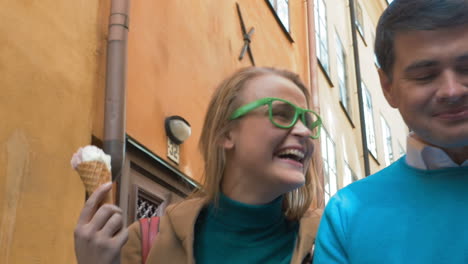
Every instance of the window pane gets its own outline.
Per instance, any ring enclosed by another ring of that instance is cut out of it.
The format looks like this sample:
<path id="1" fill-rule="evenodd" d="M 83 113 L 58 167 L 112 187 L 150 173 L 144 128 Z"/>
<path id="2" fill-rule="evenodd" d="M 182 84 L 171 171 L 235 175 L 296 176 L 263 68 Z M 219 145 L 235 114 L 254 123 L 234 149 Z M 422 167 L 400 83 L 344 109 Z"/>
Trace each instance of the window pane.
<path id="1" fill-rule="evenodd" d="M 320 23 L 320 27 L 319 38 L 322 44 L 323 42 L 324 46 L 327 42 L 327 37 L 326 24 L 322 23 Z"/>
<path id="2" fill-rule="evenodd" d="M 324 185 L 325 198 L 325 202 L 328 202 L 329 198 L 336 192 L 337 188 L 337 183 L 336 168 L 335 145 L 327 131 L 323 128 L 321 135 L 321 143 L 323 163 Z"/>
<path id="3" fill-rule="evenodd" d="M 327 138 L 328 156 L 328 161 L 330 168 L 330 169 L 332 172 L 336 172 L 336 166 L 335 151 L 335 147 L 333 142 L 330 137 Z"/>
<path id="4" fill-rule="evenodd" d="M 289 4 L 287 0 L 269 0 L 269 2 L 273 8 L 276 13 L 277 16 L 283 25 L 285 29 L 289 32 L 290 31 L 289 24 Z"/>
<path id="5" fill-rule="evenodd" d="M 329 72 L 328 51 L 327 23 L 326 16 L 326 8 L 323 0 L 315 0 L 315 21 L 316 35 L 316 39 L 318 39 L 316 46 L 317 52 L 317 56 L 327 73 Z"/>
<path id="6" fill-rule="evenodd" d="M 367 139 L 367 146 L 369 151 L 377 158 L 377 152 L 375 138 L 375 134 L 374 123 L 373 114 L 372 101 L 371 96 L 364 83 L 361 83 L 362 87 L 363 97 L 364 101 L 365 120 Z"/>
<path id="7" fill-rule="evenodd" d="M 384 150 L 384 154 L 385 162 L 386 166 L 390 165 L 393 161 L 393 155 L 392 144 L 391 131 L 385 119 L 381 115 L 382 136 Z"/>
<path id="8" fill-rule="evenodd" d="M 355 23 L 358 29 L 358 30 L 363 37 L 364 35 L 364 30 L 363 17 L 362 8 L 360 4 L 356 2 L 357 3 L 356 10 L 356 19 Z"/>
<path id="9" fill-rule="evenodd" d="M 329 183 L 330 193 L 331 197 L 335 192 L 336 194 L 337 187 L 336 178 L 337 180 L 336 171 L 336 164 L 335 149 L 335 145 L 331 138 L 330 139 L 330 135 L 327 135 L 327 146 L 328 156 L 329 176 Z"/>
<path id="10" fill-rule="evenodd" d="M 278 5 L 277 12 L 278 16 L 287 30 L 289 31 L 289 11 L 288 2 L 284 0 L 280 0 L 278 1 Z"/>
<path id="11" fill-rule="evenodd" d="M 322 158 L 326 161 L 328 156 L 327 155 L 327 132 L 323 129 L 321 129 L 321 142 Z"/>
<path id="12" fill-rule="evenodd" d="M 323 1 L 321 0 L 319 0 L 319 4 L 318 9 L 319 7 L 318 11 L 319 9 L 319 17 L 323 20 L 325 19 L 326 15 L 325 9 L 325 5 Z"/>
<path id="13" fill-rule="evenodd" d="M 269 0 L 270 3 L 276 11 L 277 8 L 277 0 Z"/>
<path id="14" fill-rule="evenodd" d="M 336 181 L 337 177 L 336 173 L 330 173 L 330 196 L 332 196 L 336 193 L 337 189 L 337 185 Z"/>
<path id="15" fill-rule="evenodd" d="M 340 100 L 345 108 L 348 112 L 349 114 L 349 105 L 348 100 L 349 100 L 347 84 L 345 57 L 344 49 L 338 34 L 335 34 L 336 42 L 337 67 L 337 71 L 338 81 L 339 86 Z"/>
<path id="16" fill-rule="evenodd" d="M 320 41 L 320 39 L 318 38 L 316 38 L 316 50 L 317 56 L 320 60 L 321 56 Z"/>
<path id="17" fill-rule="evenodd" d="M 325 69 L 328 74 L 329 72 L 329 64 L 328 53 L 326 49 L 322 46 L 323 51 L 323 55 L 322 56 L 323 60 L 322 62 Z"/>
<path id="18" fill-rule="evenodd" d="M 347 163 L 344 167 L 343 185 L 344 188 L 346 186 L 352 182 L 352 178 L 351 171 L 348 164 Z"/>
<path id="19" fill-rule="evenodd" d="M 405 153 L 405 151 L 401 144 L 402 143 L 398 143 L 399 151 L 399 157 L 403 156 Z"/>

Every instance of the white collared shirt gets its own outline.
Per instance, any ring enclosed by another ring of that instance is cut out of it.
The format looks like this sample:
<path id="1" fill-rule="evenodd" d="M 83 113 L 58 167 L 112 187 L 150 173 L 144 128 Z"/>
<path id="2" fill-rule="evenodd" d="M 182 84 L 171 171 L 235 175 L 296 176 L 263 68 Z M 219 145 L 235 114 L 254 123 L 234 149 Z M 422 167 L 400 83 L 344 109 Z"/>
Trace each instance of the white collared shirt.
<path id="1" fill-rule="evenodd" d="M 415 137 L 413 133 L 410 133 L 407 138 L 407 152 L 406 161 L 408 165 L 419 169 L 426 170 L 433 170 L 445 168 L 456 167 L 464 167 L 468 166 L 468 160 L 465 160 L 460 166 L 452 160 L 445 151 L 439 148 L 432 146 L 426 144 Z"/>

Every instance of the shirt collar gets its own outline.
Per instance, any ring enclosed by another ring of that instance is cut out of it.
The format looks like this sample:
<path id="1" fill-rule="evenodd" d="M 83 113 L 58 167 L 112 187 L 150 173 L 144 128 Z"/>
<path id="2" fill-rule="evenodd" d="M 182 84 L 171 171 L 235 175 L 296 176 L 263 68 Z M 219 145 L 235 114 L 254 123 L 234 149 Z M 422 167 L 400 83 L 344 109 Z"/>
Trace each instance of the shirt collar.
<path id="1" fill-rule="evenodd" d="M 427 144 L 415 137 L 413 133 L 410 133 L 407 138 L 407 152 L 406 161 L 408 165 L 419 169 L 426 170 L 433 170 L 446 168 L 459 167 L 463 167 L 468 166 L 468 160 L 465 160 L 460 166 L 452 160 L 445 151 L 441 149 Z"/>

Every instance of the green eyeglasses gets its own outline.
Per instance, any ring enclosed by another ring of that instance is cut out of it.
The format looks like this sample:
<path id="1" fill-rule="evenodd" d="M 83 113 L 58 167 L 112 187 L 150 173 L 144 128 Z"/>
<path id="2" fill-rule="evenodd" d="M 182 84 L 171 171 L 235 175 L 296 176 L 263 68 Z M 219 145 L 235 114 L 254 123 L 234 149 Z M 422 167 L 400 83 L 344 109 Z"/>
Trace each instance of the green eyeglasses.
<path id="1" fill-rule="evenodd" d="M 311 110 L 301 108 L 286 100 L 278 98 L 266 97 L 244 105 L 234 111 L 230 118 L 232 120 L 242 117 L 251 111 L 264 105 L 268 105 L 269 118 L 272 123 L 279 128 L 288 129 L 295 125 L 299 117 L 303 124 L 312 132 L 310 136 L 313 140 L 319 138 L 320 134 L 320 130 L 322 122 L 320 117 L 318 114 Z"/>

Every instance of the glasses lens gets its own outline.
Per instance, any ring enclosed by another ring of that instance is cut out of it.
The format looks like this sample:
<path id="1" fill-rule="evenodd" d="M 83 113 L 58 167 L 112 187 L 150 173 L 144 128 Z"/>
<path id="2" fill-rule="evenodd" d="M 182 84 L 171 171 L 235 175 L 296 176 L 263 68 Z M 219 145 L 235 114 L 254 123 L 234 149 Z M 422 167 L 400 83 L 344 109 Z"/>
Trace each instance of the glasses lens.
<path id="1" fill-rule="evenodd" d="M 280 101 L 273 101 L 271 104 L 271 114 L 273 122 L 277 125 L 281 127 L 288 127 L 293 123 L 295 115 L 295 109 L 293 105 Z"/>

